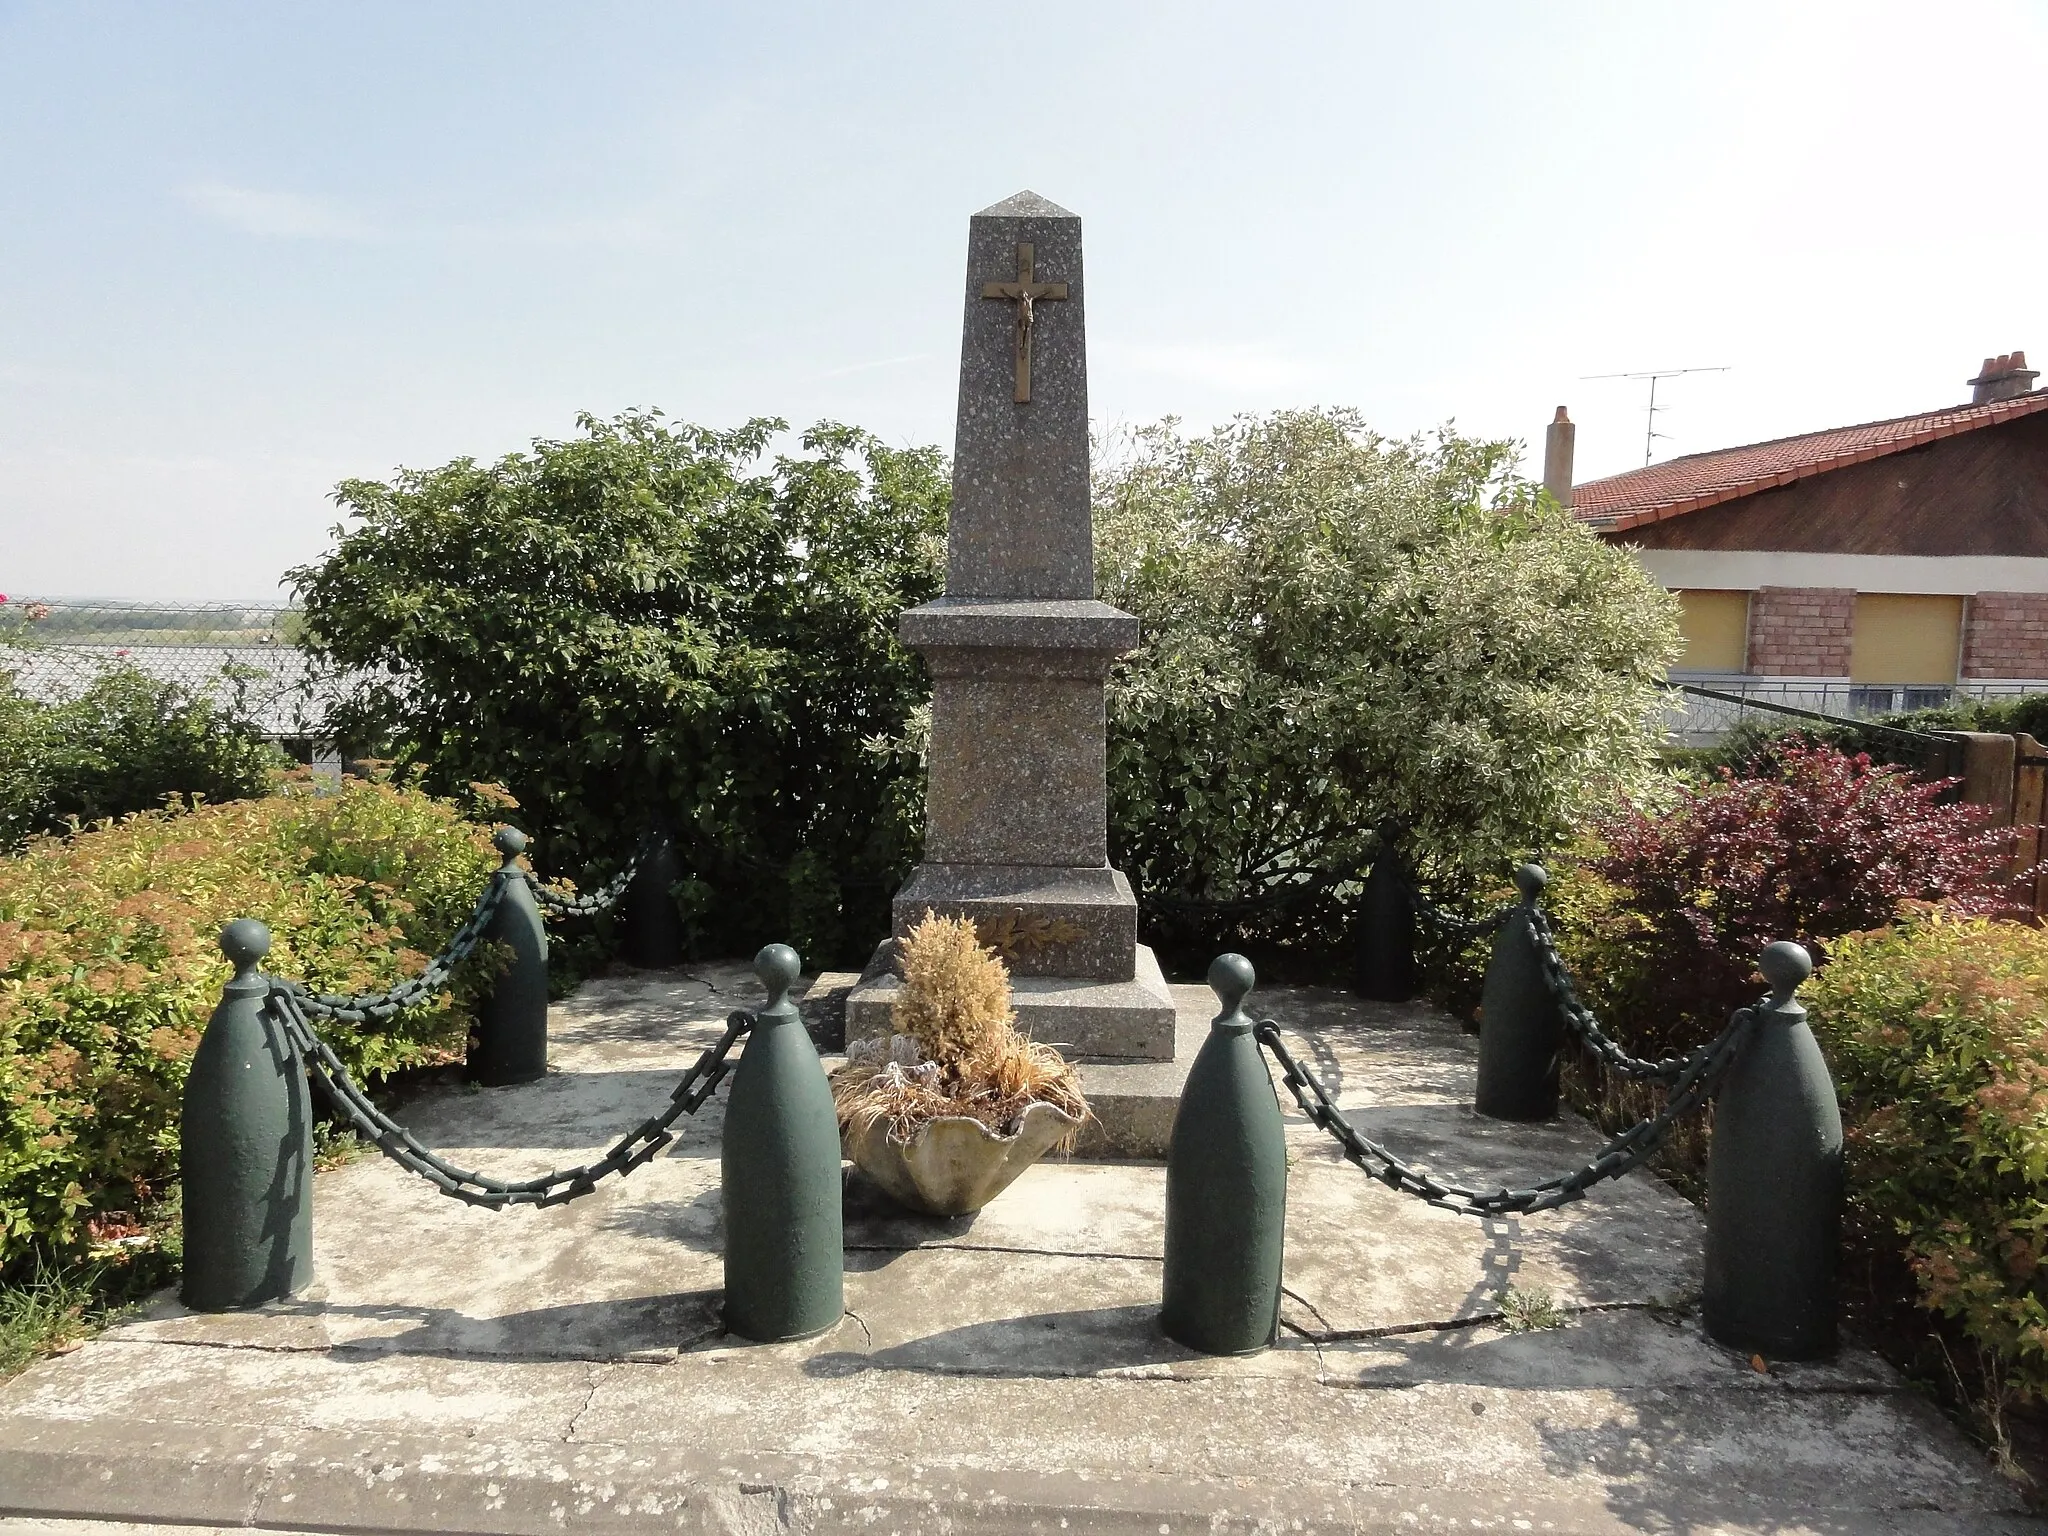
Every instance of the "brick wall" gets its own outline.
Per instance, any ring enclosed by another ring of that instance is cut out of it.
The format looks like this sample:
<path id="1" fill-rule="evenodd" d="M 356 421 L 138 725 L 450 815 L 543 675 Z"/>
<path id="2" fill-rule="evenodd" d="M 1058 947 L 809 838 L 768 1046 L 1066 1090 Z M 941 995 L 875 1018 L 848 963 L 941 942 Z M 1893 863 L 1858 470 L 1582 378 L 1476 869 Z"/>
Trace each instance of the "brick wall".
<path id="1" fill-rule="evenodd" d="M 1855 600 L 1854 589 L 1766 587 L 1754 592 L 1750 603 L 1748 633 L 1748 672 L 1764 676 L 1845 677 L 1849 674 Z"/>
<path id="2" fill-rule="evenodd" d="M 1987 593 L 1978 593 L 1969 600 L 1965 623 L 1961 676 L 1967 679 L 2048 679 L 2048 593 Z"/>

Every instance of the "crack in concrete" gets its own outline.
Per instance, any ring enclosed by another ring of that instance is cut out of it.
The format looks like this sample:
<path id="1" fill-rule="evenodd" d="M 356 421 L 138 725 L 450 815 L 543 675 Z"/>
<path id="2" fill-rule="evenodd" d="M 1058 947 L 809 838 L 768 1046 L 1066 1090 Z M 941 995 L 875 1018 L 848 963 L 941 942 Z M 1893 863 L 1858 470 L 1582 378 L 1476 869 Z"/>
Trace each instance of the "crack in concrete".
<path id="1" fill-rule="evenodd" d="M 1307 1341 L 1316 1354 L 1317 1364 L 1316 1384 L 1321 1387 L 1332 1387 L 1338 1385 L 1330 1379 L 1327 1360 L 1321 1342 L 1310 1336 Z"/>
<path id="2" fill-rule="evenodd" d="M 606 1369 L 605 1365 L 593 1364 L 590 1371 L 588 1385 L 584 1401 L 571 1415 L 560 1437 L 560 1443 L 566 1445 L 572 1443 L 577 1427 L 582 1419 L 590 1410 Z"/>
<path id="3" fill-rule="evenodd" d="M 1283 1283 L 1282 1290 L 1283 1296 L 1290 1298 L 1314 1316 L 1324 1327 L 1326 1337 L 1331 1327 L 1329 1320 L 1314 1303 L 1301 1294 Z M 1310 1332 L 1282 1319 L 1283 1326 L 1289 1327 L 1305 1338 L 1315 1338 Z"/>
<path id="4" fill-rule="evenodd" d="M 1287 1324 L 1305 1339 L 1328 1343 L 1367 1340 L 1422 1333 L 1460 1330 L 1499 1322 L 1505 1316 L 1499 1309 L 1443 1320 L 1430 1320 L 1357 1329 L 1332 1329 L 1320 1335 L 1310 1333 L 1294 1324 Z M 1657 1312 L 1669 1309 L 1666 1303 L 1654 1301 L 1638 1302 L 1586 1303 L 1558 1307 L 1559 1312 L 1571 1316 L 1630 1311 Z M 1302 1301 L 1303 1305 L 1315 1310 L 1308 1302 Z"/>
<path id="5" fill-rule="evenodd" d="M 852 1319 L 862 1330 L 864 1338 L 864 1346 L 867 1351 L 872 1352 L 873 1346 L 873 1337 L 872 1332 L 860 1315 L 851 1308 L 846 1308 L 845 1316 Z"/>
<path id="6" fill-rule="evenodd" d="M 246 1527 L 257 1527 L 263 1524 L 264 1507 L 282 1471 L 282 1466 L 273 1453 L 265 1457 L 262 1481 L 251 1497 L 246 1515 L 241 1524 Z"/>
<path id="7" fill-rule="evenodd" d="M 1119 1260 L 1163 1264 L 1163 1256 L 1158 1254 L 1070 1250 L 1010 1245 L 976 1244 L 949 1241 L 907 1245 L 872 1243 L 849 1243 L 844 1246 L 847 1252 L 902 1253 L 934 1251 L 950 1251 L 1089 1259 Z"/>
<path id="8" fill-rule="evenodd" d="M 662 1349 L 663 1358 L 633 1358 L 649 1352 L 605 1353 L 490 1351 L 412 1346 L 398 1348 L 354 1342 L 309 1345 L 235 1340 L 129 1337 L 105 1339 L 108 1343 L 281 1354 L 324 1355 L 360 1360 L 408 1358 L 435 1359 L 478 1363 L 559 1364 L 585 1363 L 595 1366 L 663 1366 L 674 1362 L 666 1356 L 668 1347 Z M 722 1324 L 681 1341 L 672 1347 L 678 1356 L 724 1334 Z"/>

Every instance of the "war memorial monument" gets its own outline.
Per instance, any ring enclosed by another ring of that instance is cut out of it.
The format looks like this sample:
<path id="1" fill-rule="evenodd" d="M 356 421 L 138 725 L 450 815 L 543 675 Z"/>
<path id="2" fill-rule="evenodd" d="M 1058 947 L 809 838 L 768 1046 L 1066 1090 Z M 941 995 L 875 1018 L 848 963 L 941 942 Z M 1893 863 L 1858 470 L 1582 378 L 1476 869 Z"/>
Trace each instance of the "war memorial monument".
<path id="1" fill-rule="evenodd" d="M 1011 969 L 1018 1027 L 1080 1062 L 1096 1118 L 1084 1152 L 1162 1157 L 1194 1041 L 1177 1051 L 1175 1006 L 1153 951 L 1137 942 L 1137 904 L 1128 878 L 1108 863 L 1104 683 L 1111 665 L 1139 645 L 1139 620 L 1095 599 L 1090 491 L 1085 296 L 1080 218 L 1027 190 L 973 216 L 970 229 L 945 595 L 899 616 L 900 637 L 925 658 L 934 679 L 925 858 L 893 899 L 892 922 L 899 937 L 928 911 L 970 918 Z M 846 1003 L 849 1039 L 886 1035 L 896 981 L 886 945 Z"/>

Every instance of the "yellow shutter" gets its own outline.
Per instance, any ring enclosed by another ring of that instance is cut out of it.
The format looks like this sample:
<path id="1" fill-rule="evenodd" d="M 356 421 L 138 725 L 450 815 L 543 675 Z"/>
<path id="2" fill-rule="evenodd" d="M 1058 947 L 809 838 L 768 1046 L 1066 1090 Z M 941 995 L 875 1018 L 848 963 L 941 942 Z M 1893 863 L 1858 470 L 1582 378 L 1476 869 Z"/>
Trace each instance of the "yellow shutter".
<path id="1" fill-rule="evenodd" d="M 1950 684 L 1956 681 L 1963 601 L 1959 596 L 1859 593 L 1855 599 L 1851 668 L 1852 682 L 1875 684 Z"/>
<path id="2" fill-rule="evenodd" d="M 1680 604 L 1680 629 L 1685 648 L 1673 668 L 1680 671 L 1738 673 L 1745 669 L 1749 593 L 1745 591 L 1683 590 L 1675 592 Z"/>

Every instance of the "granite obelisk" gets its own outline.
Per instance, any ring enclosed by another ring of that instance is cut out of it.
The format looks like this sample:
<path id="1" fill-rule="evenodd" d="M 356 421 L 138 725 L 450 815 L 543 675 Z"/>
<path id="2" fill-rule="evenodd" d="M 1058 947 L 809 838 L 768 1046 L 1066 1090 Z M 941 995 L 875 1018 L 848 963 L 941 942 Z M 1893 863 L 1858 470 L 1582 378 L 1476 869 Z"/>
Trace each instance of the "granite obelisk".
<path id="1" fill-rule="evenodd" d="M 1154 956 L 1136 941 L 1136 903 L 1128 880 L 1107 862 L 1104 680 L 1115 659 L 1138 645 L 1138 620 L 1094 598 L 1081 223 L 1075 215 L 1027 191 L 971 218 L 945 596 L 900 615 L 899 635 L 926 658 L 934 680 L 925 859 L 893 899 L 893 927 L 899 936 L 929 911 L 969 917 L 1010 966 L 1019 1027 L 1087 1062 L 1165 1062 L 1174 1058 L 1175 1008 Z M 873 974 L 848 1000 L 848 1036 L 885 1034 L 894 977 Z"/>

